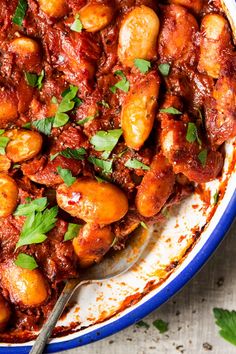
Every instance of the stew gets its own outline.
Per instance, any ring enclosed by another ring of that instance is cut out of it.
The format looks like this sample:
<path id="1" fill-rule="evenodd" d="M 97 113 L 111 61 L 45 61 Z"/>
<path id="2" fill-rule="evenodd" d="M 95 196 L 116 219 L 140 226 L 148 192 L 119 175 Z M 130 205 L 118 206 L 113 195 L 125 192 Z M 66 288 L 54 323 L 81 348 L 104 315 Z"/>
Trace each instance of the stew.
<path id="1" fill-rule="evenodd" d="M 170 207 L 192 194 L 196 185 L 213 180 L 220 175 L 223 165 L 222 143 L 236 135 L 236 59 L 231 30 L 218 0 L 172 0 L 160 3 L 153 0 L 0 0 L 0 259 L 0 330 L 5 333 L 16 330 L 38 330 L 49 314 L 60 292 L 64 279 L 79 277 L 84 268 L 100 261 L 111 248 L 118 250 L 122 248 L 130 234 L 137 228 L 164 221 Z"/>

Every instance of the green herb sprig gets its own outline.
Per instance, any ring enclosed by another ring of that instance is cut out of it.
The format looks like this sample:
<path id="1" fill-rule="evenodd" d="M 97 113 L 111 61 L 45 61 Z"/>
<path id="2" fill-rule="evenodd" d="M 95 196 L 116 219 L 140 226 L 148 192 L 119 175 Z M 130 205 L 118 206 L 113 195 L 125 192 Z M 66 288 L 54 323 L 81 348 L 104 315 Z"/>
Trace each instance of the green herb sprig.
<path id="1" fill-rule="evenodd" d="M 12 19 L 12 22 L 17 25 L 22 26 L 23 21 L 26 14 L 27 8 L 28 10 L 28 5 L 27 0 L 19 0 L 18 3 L 18 4 Z"/>
<path id="2" fill-rule="evenodd" d="M 19 253 L 17 256 L 17 257 L 14 262 L 16 265 L 24 269 L 34 270 L 34 269 L 38 268 L 38 265 L 34 257 L 32 256 L 30 256 L 24 253 Z"/>
<path id="3" fill-rule="evenodd" d="M 110 87 L 110 91 L 113 93 L 116 93 L 116 90 L 119 89 L 127 93 L 129 90 L 130 86 L 129 82 L 124 74 L 121 70 L 117 70 L 115 73 L 116 76 L 120 76 L 122 79 L 114 85 Z"/>
<path id="4" fill-rule="evenodd" d="M 151 62 L 143 59 L 135 59 L 134 62 L 135 66 L 139 69 L 141 73 L 145 74 L 146 73 L 150 70 L 151 66 Z"/>
<path id="5" fill-rule="evenodd" d="M 23 226 L 19 239 L 16 245 L 16 249 L 22 246 L 27 245 L 41 243 L 47 239 L 46 233 L 50 231 L 50 230 L 54 228 L 57 220 L 58 208 L 57 206 L 53 207 L 50 209 L 44 207 L 44 210 L 38 211 L 35 210 L 35 203 L 33 203 L 32 212 L 27 208 L 24 213 L 23 210 L 20 211 L 21 215 L 27 215 L 26 219 Z M 38 210 L 43 208 L 42 205 L 45 205 L 45 201 L 41 201 L 38 206 Z M 17 210 L 19 211 L 18 206 Z"/>

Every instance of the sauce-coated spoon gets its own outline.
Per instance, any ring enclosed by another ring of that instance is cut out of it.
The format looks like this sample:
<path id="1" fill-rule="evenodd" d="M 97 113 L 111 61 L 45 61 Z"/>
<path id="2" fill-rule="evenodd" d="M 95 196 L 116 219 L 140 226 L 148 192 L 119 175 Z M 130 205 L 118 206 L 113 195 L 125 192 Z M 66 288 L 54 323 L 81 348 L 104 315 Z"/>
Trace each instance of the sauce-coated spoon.
<path id="1" fill-rule="evenodd" d="M 53 330 L 66 305 L 77 288 L 81 285 L 105 280 L 113 278 L 126 272 L 137 262 L 145 249 L 150 239 L 152 232 L 151 228 L 147 231 L 142 228 L 140 228 L 133 237 L 130 243 L 121 251 L 115 253 L 113 257 L 106 257 L 98 264 L 85 270 L 83 270 L 82 275 L 79 279 L 70 279 L 66 282 L 65 286 L 48 319 L 42 328 L 29 354 L 39 354 L 43 353 L 44 349 Z"/>

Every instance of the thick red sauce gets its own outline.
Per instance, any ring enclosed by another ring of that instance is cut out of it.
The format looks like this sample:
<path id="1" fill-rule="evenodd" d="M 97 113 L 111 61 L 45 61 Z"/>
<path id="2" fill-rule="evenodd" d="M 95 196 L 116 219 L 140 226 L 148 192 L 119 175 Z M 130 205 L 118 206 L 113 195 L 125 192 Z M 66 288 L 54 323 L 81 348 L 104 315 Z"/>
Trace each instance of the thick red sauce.
<path id="1" fill-rule="evenodd" d="M 140 225 L 163 222 L 168 209 L 190 195 L 197 183 L 199 192 L 203 190 L 201 184 L 220 177 L 224 159 L 221 147 L 226 140 L 236 135 L 235 95 L 236 91 L 235 56 L 231 32 L 218 1 L 172 1 L 159 4 L 154 0 L 60 0 L 55 8 L 49 8 L 46 1 L 28 0 L 20 25 L 15 23 L 18 1 L 0 0 L 0 128 L 4 130 L 0 136 L 8 139 L 0 157 L 0 181 L 7 182 L 7 187 L 0 187 L 0 340 L 22 342 L 33 337 L 31 331 L 38 331 L 51 311 L 66 279 L 79 276 L 84 267 L 99 261 L 110 248 L 121 249 L 129 235 Z M 55 222 L 40 243 L 29 242 L 16 249 L 17 243 L 21 240 L 28 215 L 14 215 L 21 205 L 47 196 L 47 210 L 59 204 Z M 120 134 L 107 156 L 97 142 L 98 132 L 120 130 Z M 34 270 L 15 263 L 20 253 L 30 256 L 37 264 Z M 64 240 L 70 224 L 83 225 L 72 240 Z M 145 294 L 137 294 L 123 301 L 122 308 L 130 306 L 141 299 Z M 145 41 L 139 31 L 142 17 L 148 19 L 144 33 L 150 29 L 150 36 Z M 211 39 L 212 23 L 223 30 Z M 68 93 L 72 95 L 63 109 L 60 104 Z M 28 135 L 30 140 L 19 141 L 19 133 Z M 70 187 L 60 169 L 70 175 Z M 74 155 L 79 148 L 83 153 L 79 158 Z M 170 272 L 178 265 L 174 263 L 166 270 Z M 55 333 L 67 331 L 59 328 Z M 21 287 L 27 277 L 26 287 Z M 60 118 L 60 125 L 54 122 Z M 147 292 L 153 287 L 149 284 Z"/>

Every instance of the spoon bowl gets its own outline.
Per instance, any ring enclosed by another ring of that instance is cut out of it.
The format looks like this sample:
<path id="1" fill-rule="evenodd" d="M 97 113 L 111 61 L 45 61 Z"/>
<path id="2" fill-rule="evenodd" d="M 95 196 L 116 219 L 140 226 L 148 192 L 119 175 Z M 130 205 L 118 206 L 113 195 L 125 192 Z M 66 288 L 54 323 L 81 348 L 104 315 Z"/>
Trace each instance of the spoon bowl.
<path id="1" fill-rule="evenodd" d="M 90 283 L 99 282 L 116 277 L 126 272 L 137 263 L 147 246 L 152 234 L 152 226 L 147 230 L 140 227 L 131 240 L 123 250 L 114 253 L 109 257 L 104 257 L 100 263 L 84 270 L 80 277 L 81 278 L 67 280 L 61 294 L 56 303 L 48 319 L 43 326 L 29 354 L 42 354 L 52 332 L 66 305 L 75 291 L 77 289 L 82 285 Z"/>

